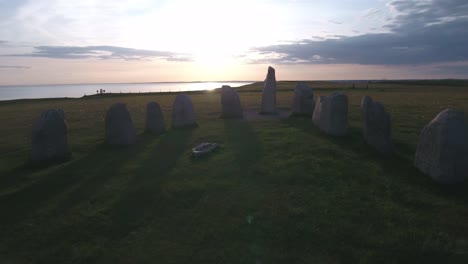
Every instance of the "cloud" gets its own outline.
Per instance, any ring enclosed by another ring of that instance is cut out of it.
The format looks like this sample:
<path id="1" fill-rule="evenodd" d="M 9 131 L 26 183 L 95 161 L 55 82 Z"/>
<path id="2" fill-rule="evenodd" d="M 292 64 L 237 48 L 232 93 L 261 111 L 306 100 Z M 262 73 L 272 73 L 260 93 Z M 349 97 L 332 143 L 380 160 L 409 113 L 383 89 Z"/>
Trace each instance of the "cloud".
<path id="1" fill-rule="evenodd" d="M 269 55 L 252 61 L 256 63 L 295 63 L 322 64 L 337 63 L 346 64 L 415 65 L 433 63 L 468 61 L 468 2 L 464 0 L 422 0 L 408 1 L 398 0 L 387 3 L 394 16 L 386 27 L 390 31 L 386 33 L 367 34 L 355 36 L 340 36 L 339 38 L 322 40 L 306 39 L 287 44 L 272 45 L 254 48 L 253 52 L 262 55 Z"/>
<path id="2" fill-rule="evenodd" d="M 29 48 L 33 45 L 31 43 L 23 42 L 17 42 L 2 40 L 0 40 L 0 48 Z"/>
<path id="3" fill-rule="evenodd" d="M 333 24 L 340 25 L 344 23 L 339 21 L 338 21 L 330 19 L 329 21 L 328 19 L 328 22 Z"/>
<path id="4" fill-rule="evenodd" d="M 381 14 L 382 12 L 383 11 L 378 9 L 372 8 L 368 10 L 366 10 L 366 11 L 362 17 L 362 18 L 366 19 L 370 19 Z"/>
<path id="5" fill-rule="evenodd" d="M 186 54 L 164 51 L 146 50 L 112 46 L 39 46 L 34 47 L 34 51 L 30 53 L 18 54 L 10 54 L 4 56 L 21 57 L 38 57 L 60 59 L 101 59 L 106 60 L 111 59 L 134 60 L 140 60 L 163 59 L 169 61 L 178 61 L 180 62 L 193 60 Z"/>
<path id="6" fill-rule="evenodd" d="M 16 69 L 21 70 L 25 69 L 29 69 L 32 68 L 28 66 L 24 66 L 8 65 L 0 65 L 0 69 Z"/>

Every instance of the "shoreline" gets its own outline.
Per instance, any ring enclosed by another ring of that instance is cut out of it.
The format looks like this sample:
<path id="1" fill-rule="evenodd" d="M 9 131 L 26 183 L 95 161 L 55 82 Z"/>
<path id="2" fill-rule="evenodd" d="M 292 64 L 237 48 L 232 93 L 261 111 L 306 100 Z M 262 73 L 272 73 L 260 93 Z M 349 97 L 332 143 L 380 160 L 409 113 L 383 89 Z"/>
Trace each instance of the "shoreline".
<path id="1" fill-rule="evenodd" d="M 84 84 L 80 85 L 76 84 L 56 85 L 6 86 L 0 87 L 0 102 L 7 101 L 34 99 L 70 98 L 79 98 L 100 95 L 98 91 L 102 89 L 105 94 L 149 94 L 172 93 L 186 92 L 203 91 L 209 91 L 215 89 L 220 88 L 224 85 L 229 85 L 235 88 L 256 83 L 256 82 L 235 81 L 233 82 L 181 82 L 159 83 L 140 83 L 132 84 L 128 83 L 108 84 Z"/>
<path id="2" fill-rule="evenodd" d="M 315 91 L 328 90 L 338 90 L 342 91 L 368 89 L 385 89 L 390 87 L 409 88 L 426 88 L 430 89 L 439 87 L 443 89 L 444 87 L 462 89 L 468 89 L 468 80 L 460 79 L 437 79 L 433 80 L 428 79 L 424 80 L 379 80 L 366 82 L 362 81 L 321 81 L 317 80 L 309 81 L 297 80 L 277 81 L 277 92 L 284 92 L 284 87 L 299 82 L 307 82 L 312 86 Z M 261 92 L 263 87 L 263 81 L 249 82 L 234 81 L 232 82 L 219 82 L 220 86 L 215 88 L 198 89 L 188 90 L 190 89 L 167 90 L 163 91 L 162 88 L 151 91 L 141 91 L 129 92 L 127 91 L 121 92 L 110 91 L 103 94 L 98 94 L 94 92 L 88 93 L 85 90 L 82 95 L 78 96 L 45 97 L 25 98 L 0 99 L 0 104 L 8 103 L 12 103 L 24 101 L 57 100 L 87 99 L 94 98 L 129 96 L 168 95 L 182 93 L 195 94 L 215 92 L 225 83 L 243 83 L 243 85 L 232 87 L 240 90 L 237 91 L 243 93 L 256 92 Z M 167 84 L 171 85 L 178 84 L 192 84 L 196 85 L 205 83 L 209 84 L 214 82 L 172 82 L 168 83 L 145 83 L 127 84 L 123 83 L 117 84 L 107 84 L 110 85 L 122 86 L 129 85 L 136 85 Z M 62 85 L 74 87 L 74 85 Z M 61 85 L 55 85 L 49 88 Z M 79 86 L 87 86 L 85 85 L 76 85 Z M 29 86 L 32 87 L 40 87 L 38 86 Z M 0 85 L 0 92 L 2 88 Z M 97 86 L 98 84 L 92 84 Z"/>

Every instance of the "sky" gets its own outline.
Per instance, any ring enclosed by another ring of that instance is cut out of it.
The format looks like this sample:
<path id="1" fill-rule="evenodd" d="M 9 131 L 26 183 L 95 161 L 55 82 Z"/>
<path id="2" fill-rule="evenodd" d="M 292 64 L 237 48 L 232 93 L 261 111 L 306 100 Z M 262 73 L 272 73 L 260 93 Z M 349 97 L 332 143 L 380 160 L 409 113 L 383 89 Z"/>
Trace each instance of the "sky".
<path id="1" fill-rule="evenodd" d="M 274 66 L 277 80 L 417 79 L 438 78 L 468 78 L 468 0 L 314 0 L 196 0 L 108 0 L 0 0 L 0 85 L 143 82 L 188 81 L 255 81 L 264 79 L 268 66 Z"/>

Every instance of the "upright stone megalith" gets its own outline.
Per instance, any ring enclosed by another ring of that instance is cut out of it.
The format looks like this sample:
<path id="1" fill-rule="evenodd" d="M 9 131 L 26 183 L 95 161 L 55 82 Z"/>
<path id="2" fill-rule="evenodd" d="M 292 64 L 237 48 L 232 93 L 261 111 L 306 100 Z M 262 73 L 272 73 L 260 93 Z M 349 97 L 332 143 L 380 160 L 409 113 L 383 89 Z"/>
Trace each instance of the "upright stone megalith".
<path id="1" fill-rule="evenodd" d="M 365 96 L 361 103 L 361 111 L 362 123 L 363 135 L 366 142 L 368 144 L 384 155 L 387 156 L 391 155 L 393 150 L 393 145 L 391 139 L 391 121 L 389 113 L 385 109 L 383 105 L 379 102 L 374 102 L 370 96 Z"/>
<path id="2" fill-rule="evenodd" d="M 263 87 L 261 106 L 260 114 L 277 114 L 276 103 L 276 84 L 275 69 L 269 66 L 268 68 L 268 72 L 266 78 L 264 82 L 264 89 Z"/>
<path id="3" fill-rule="evenodd" d="M 110 145 L 121 146 L 126 146 L 134 144 L 136 141 L 136 131 L 133 124 L 129 111 L 127 109 L 126 104 L 122 103 L 114 103 L 106 113 L 105 122 L 105 133 L 106 143 Z"/>
<path id="4" fill-rule="evenodd" d="M 159 135 L 165 132 L 166 131 L 165 126 L 165 122 L 163 114 L 160 107 L 158 103 L 154 102 L 149 102 L 146 107 L 145 131 L 152 134 Z"/>
<path id="5" fill-rule="evenodd" d="M 440 183 L 449 184 L 460 182 L 468 178 L 468 126 L 465 121 L 464 113 L 450 109 L 446 109 L 440 113 L 427 125 L 422 129 L 415 156 L 415 166 L 421 171 Z"/>
<path id="6" fill-rule="evenodd" d="M 192 127 L 197 126 L 195 119 L 195 114 L 193 105 L 191 100 L 189 96 L 184 94 L 177 95 L 173 104 L 172 121 L 172 127 L 177 128 Z"/>
<path id="7" fill-rule="evenodd" d="M 32 137 L 32 144 L 31 161 L 36 164 L 53 162 L 58 161 L 64 161 L 70 158 L 70 153 L 67 138 L 67 126 L 63 110 L 59 109 L 48 109 L 50 110 L 43 111 L 38 119 L 33 126 Z"/>
<path id="8" fill-rule="evenodd" d="M 317 101 L 312 118 L 313 123 L 318 126 L 320 130 L 327 134 L 335 136 L 343 136 L 347 133 L 348 121 L 348 98 L 345 94 L 341 93 L 337 93 L 332 95 L 326 96 L 320 96 Z"/>
<path id="9" fill-rule="evenodd" d="M 312 115 L 314 108 L 314 101 L 312 88 L 305 82 L 299 82 L 296 84 L 292 110 L 292 115 L 297 115 L 312 116 Z"/>
<path id="10" fill-rule="evenodd" d="M 224 85 L 221 89 L 221 103 L 222 109 L 221 118 L 242 118 L 243 116 L 243 112 L 239 96 L 235 89 L 231 88 L 230 86 Z"/>

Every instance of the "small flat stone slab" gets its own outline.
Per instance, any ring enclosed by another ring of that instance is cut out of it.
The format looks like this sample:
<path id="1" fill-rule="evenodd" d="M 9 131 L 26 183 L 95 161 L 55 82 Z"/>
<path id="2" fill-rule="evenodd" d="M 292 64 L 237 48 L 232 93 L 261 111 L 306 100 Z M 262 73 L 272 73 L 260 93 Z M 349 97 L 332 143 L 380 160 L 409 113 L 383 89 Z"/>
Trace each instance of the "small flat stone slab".
<path id="1" fill-rule="evenodd" d="M 200 144 L 194 148 L 192 148 L 192 156 L 195 157 L 199 157 L 207 155 L 211 153 L 216 150 L 219 146 L 219 145 L 220 144 L 214 143 L 205 142 Z"/>

